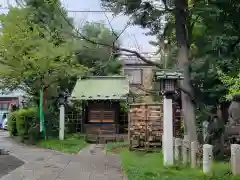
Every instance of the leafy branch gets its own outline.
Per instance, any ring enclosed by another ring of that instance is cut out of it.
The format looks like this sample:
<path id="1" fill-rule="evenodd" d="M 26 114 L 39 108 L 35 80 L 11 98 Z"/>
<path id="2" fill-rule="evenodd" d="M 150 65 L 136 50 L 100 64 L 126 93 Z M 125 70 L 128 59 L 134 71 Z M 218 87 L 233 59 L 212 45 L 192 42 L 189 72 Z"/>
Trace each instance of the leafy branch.
<path id="1" fill-rule="evenodd" d="M 64 20 L 65 20 L 70 27 L 74 30 L 76 34 L 70 34 L 74 37 L 79 39 L 84 40 L 93 44 L 95 44 L 112 48 L 113 50 L 126 52 L 134 55 L 140 59 L 144 62 L 151 65 L 155 66 L 159 68 L 162 68 L 162 65 L 153 61 L 150 60 L 145 57 L 138 52 L 134 50 L 129 49 L 117 46 L 118 45 L 112 44 L 107 44 L 100 42 L 95 41 L 90 39 L 82 33 L 76 28 L 75 27 L 64 15 L 60 7 L 58 7 L 59 12 Z"/>

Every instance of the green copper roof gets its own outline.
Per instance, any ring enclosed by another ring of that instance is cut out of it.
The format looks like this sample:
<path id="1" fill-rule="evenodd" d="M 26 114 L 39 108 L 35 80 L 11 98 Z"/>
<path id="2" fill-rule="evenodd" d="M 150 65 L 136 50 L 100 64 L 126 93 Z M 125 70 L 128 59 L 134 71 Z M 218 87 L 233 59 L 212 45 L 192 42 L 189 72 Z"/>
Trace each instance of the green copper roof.
<path id="1" fill-rule="evenodd" d="M 129 92 L 129 82 L 127 78 L 123 76 L 94 76 L 86 79 L 81 79 L 77 81 L 76 85 L 73 90 L 71 97 L 71 99 L 82 100 L 107 100 L 109 99 L 113 100 L 126 99 L 127 96 Z"/>

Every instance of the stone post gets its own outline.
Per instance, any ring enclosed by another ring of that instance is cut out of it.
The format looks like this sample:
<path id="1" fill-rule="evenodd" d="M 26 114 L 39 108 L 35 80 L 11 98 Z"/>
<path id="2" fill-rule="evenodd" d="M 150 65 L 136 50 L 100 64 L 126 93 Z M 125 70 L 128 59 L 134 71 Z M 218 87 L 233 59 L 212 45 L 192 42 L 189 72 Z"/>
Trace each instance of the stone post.
<path id="1" fill-rule="evenodd" d="M 172 101 L 171 97 L 165 96 L 164 97 L 164 101 L 163 122 L 163 158 L 163 162 L 164 166 L 174 165 L 173 164 L 174 159 L 173 154 L 173 115 Z"/>
<path id="2" fill-rule="evenodd" d="M 181 153 L 182 139 L 178 138 L 175 138 L 174 147 L 175 147 L 174 150 L 174 156 L 175 162 L 180 163 L 181 159 Z"/>
<path id="3" fill-rule="evenodd" d="M 64 140 L 65 125 L 65 109 L 64 105 L 60 105 L 60 114 L 59 129 L 59 140 Z"/>
<path id="4" fill-rule="evenodd" d="M 207 131 L 209 123 L 208 121 L 204 121 L 202 124 L 203 134 L 203 142 L 207 141 L 206 140 L 207 135 L 208 131 Z"/>
<path id="5" fill-rule="evenodd" d="M 190 139 L 188 134 L 184 134 L 184 140 L 189 141 L 189 139 Z"/>
<path id="6" fill-rule="evenodd" d="M 197 160 L 198 146 L 198 142 L 194 141 L 195 142 L 191 142 L 191 166 L 192 168 L 196 168 L 197 164 Z"/>
<path id="7" fill-rule="evenodd" d="M 164 149 L 164 142 L 163 144 L 164 140 L 164 136 L 163 138 L 164 135 L 162 133 L 162 150 Z M 162 151 L 163 154 L 164 156 L 164 151 Z"/>
<path id="8" fill-rule="evenodd" d="M 183 140 L 182 147 L 182 152 L 183 164 L 188 164 L 190 161 L 190 142 L 187 140 Z"/>
<path id="9" fill-rule="evenodd" d="M 238 144 L 232 144 L 231 147 L 231 167 L 233 175 L 238 176 L 240 175 L 240 145 Z"/>
<path id="10" fill-rule="evenodd" d="M 203 172 L 206 174 L 211 172 L 213 163 L 213 149 L 212 145 L 208 144 L 204 144 L 203 147 Z"/>
<path id="11" fill-rule="evenodd" d="M 187 140 L 183 140 L 182 145 L 182 154 L 183 164 L 185 164 L 185 165 L 189 163 L 190 161 L 190 142 Z"/>

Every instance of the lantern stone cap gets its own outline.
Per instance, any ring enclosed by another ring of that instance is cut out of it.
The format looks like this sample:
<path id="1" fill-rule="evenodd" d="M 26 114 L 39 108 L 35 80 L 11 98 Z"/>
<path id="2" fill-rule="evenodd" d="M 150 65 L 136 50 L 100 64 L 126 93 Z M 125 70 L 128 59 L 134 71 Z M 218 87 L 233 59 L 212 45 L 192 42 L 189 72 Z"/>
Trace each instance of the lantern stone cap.
<path id="1" fill-rule="evenodd" d="M 158 80 L 165 79 L 180 80 L 184 78 L 182 71 L 165 70 L 164 70 L 157 70 L 155 73 L 155 79 Z"/>
<path id="2" fill-rule="evenodd" d="M 213 147 L 213 146 L 209 144 L 205 144 L 204 143 L 203 148 L 208 148 L 206 149 L 211 148 Z"/>

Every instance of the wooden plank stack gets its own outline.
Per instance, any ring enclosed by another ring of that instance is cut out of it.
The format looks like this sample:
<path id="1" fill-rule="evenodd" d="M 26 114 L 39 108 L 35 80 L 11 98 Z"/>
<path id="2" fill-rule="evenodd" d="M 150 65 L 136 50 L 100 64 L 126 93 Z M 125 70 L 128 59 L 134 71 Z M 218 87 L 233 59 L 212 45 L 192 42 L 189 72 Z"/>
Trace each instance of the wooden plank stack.
<path id="1" fill-rule="evenodd" d="M 159 146 L 161 145 L 161 138 L 163 130 L 162 128 L 163 126 L 162 115 L 163 117 L 162 104 L 134 104 L 130 106 L 129 118 L 129 129 L 130 149 L 132 150 L 137 148 L 139 150 L 147 150 L 152 147 Z"/>
<path id="2" fill-rule="evenodd" d="M 130 150 L 142 150 L 146 151 L 155 149 L 157 147 L 161 147 L 162 142 L 163 126 L 163 105 L 158 103 L 159 104 L 134 104 L 130 105 L 129 120 L 129 132 Z M 177 128 L 174 128 L 174 134 L 179 134 L 179 130 L 180 126 L 179 122 L 176 123 L 178 124 Z"/>

